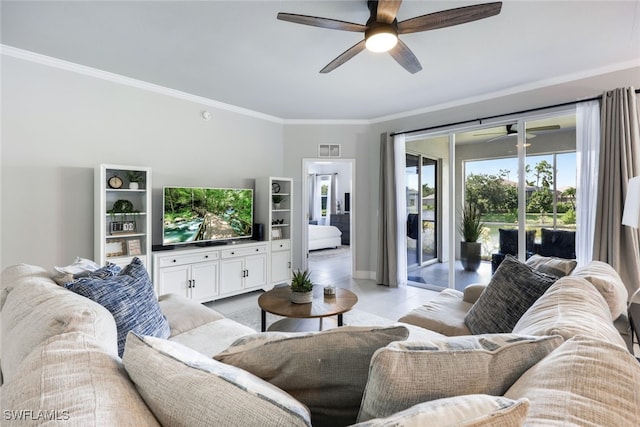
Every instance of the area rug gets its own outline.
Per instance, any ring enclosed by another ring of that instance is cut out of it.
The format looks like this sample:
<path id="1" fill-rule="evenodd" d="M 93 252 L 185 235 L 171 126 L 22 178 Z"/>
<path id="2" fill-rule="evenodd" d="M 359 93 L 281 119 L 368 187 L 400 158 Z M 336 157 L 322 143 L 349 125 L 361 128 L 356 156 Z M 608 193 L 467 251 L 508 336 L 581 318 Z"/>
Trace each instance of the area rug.
<path id="1" fill-rule="evenodd" d="M 361 326 L 384 326 L 394 324 L 394 321 L 374 314 L 355 309 L 350 310 L 343 315 L 343 321 L 344 325 Z M 257 307 L 242 310 L 228 314 L 226 317 L 250 327 L 259 332 L 261 328 L 261 310 Z M 272 324 L 277 321 L 283 319 L 283 317 L 267 313 L 267 326 Z M 335 319 L 336 315 L 331 317 Z"/>
<path id="2" fill-rule="evenodd" d="M 309 260 L 318 259 L 323 259 L 343 256 L 350 253 L 350 246 L 341 246 L 337 248 L 330 248 L 326 249 L 314 250 L 309 252 Z"/>

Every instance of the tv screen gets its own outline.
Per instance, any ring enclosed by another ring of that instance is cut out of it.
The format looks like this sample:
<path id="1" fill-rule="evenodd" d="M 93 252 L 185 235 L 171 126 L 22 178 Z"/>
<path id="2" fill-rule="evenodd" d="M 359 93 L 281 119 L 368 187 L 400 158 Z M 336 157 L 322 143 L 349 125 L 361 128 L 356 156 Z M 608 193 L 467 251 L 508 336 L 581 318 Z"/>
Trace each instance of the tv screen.
<path id="1" fill-rule="evenodd" d="M 201 188 L 196 187 L 163 187 L 163 245 L 172 245 L 211 242 L 247 238 L 252 237 L 253 211 L 253 189 L 245 189 Z"/>

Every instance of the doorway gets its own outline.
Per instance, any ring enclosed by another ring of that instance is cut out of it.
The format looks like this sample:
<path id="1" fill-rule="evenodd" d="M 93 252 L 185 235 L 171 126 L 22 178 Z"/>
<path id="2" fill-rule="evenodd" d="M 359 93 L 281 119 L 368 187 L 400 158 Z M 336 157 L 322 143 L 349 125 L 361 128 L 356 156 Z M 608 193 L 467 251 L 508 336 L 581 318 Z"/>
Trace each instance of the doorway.
<path id="1" fill-rule="evenodd" d="M 355 265 L 356 247 L 355 232 L 356 222 L 355 159 L 303 159 L 302 214 L 302 225 L 303 268 L 313 268 L 314 278 L 321 278 L 321 282 L 332 280 L 349 279 L 355 276 Z"/>

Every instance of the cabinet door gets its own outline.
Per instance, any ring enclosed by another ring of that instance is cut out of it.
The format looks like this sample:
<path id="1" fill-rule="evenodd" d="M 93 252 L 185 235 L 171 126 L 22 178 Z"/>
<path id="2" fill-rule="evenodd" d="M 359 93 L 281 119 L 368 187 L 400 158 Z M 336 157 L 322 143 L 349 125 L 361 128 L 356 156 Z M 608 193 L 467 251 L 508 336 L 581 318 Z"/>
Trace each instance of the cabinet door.
<path id="1" fill-rule="evenodd" d="M 218 262 L 207 262 L 203 263 L 193 264 L 191 268 L 191 277 L 192 281 L 191 295 L 192 299 L 201 302 L 213 300 L 218 294 Z"/>
<path id="2" fill-rule="evenodd" d="M 281 283 L 288 282 L 291 277 L 291 264 L 290 262 L 291 252 L 287 250 L 282 251 L 275 251 L 271 253 L 271 283 L 276 284 Z"/>
<path id="3" fill-rule="evenodd" d="M 237 258 L 225 259 L 220 262 L 220 295 L 226 294 L 239 291 L 243 289 L 244 275 L 245 277 L 244 268 L 244 258 L 239 257 Z"/>
<path id="4" fill-rule="evenodd" d="M 265 285 L 267 281 L 266 276 L 266 255 L 262 254 L 260 255 L 246 256 L 245 261 L 246 274 L 245 281 L 245 288 L 261 287 Z"/>
<path id="5" fill-rule="evenodd" d="M 183 266 L 175 266 L 160 268 L 159 271 L 159 276 L 156 280 L 159 282 L 157 283 L 159 295 L 170 293 L 173 293 L 187 297 L 190 297 L 189 293 L 190 267 L 188 264 Z"/>

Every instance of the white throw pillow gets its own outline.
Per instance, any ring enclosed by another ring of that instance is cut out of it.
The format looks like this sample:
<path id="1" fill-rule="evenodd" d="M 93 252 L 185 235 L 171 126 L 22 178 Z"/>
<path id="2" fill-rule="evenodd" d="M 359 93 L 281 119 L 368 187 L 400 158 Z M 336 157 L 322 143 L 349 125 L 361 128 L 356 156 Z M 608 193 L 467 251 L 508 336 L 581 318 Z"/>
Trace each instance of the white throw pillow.
<path id="1" fill-rule="evenodd" d="M 162 425 L 193 427 L 218 425 L 228 427 L 261 426 L 311 426 L 310 415 L 307 408 L 285 392 L 243 370 L 218 362 L 180 344 L 155 337 L 139 336 L 131 331 L 127 337 L 123 361 L 126 370 L 145 402 Z"/>
<path id="2" fill-rule="evenodd" d="M 421 402 L 467 394 L 478 394 L 501 395 L 528 369 L 537 363 L 562 343 L 563 339 L 559 336 L 545 337 L 535 337 L 512 334 L 497 334 L 493 335 L 463 336 L 420 342 L 394 342 L 376 352 L 371 359 L 369 375 L 358 418 L 359 422 L 375 418 L 387 417 Z"/>
<path id="3" fill-rule="evenodd" d="M 529 407 L 529 401 L 524 398 L 516 401 L 502 397 L 476 394 L 445 398 L 418 404 L 385 418 L 378 418 L 358 424 L 352 427 L 425 427 L 508 427 L 521 426 L 525 420 Z"/>
<path id="4" fill-rule="evenodd" d="M 52 274 L 52 278 L 61 286 L 78 278 L 83 277 L 94 271 L 100 269 L 100 265 L 89 259 L 78 257 L 77 256 L 73 263 L 67 266 L 60 267 L 58 266 L 54 267 Z"/>

